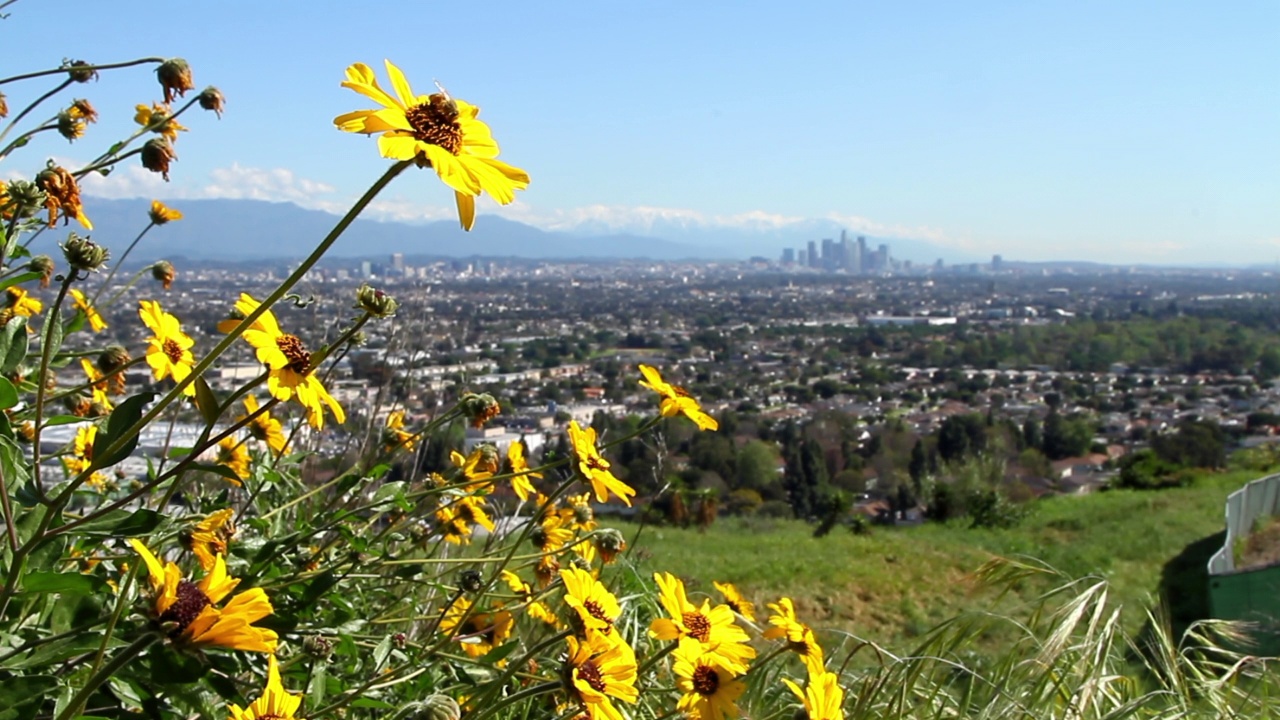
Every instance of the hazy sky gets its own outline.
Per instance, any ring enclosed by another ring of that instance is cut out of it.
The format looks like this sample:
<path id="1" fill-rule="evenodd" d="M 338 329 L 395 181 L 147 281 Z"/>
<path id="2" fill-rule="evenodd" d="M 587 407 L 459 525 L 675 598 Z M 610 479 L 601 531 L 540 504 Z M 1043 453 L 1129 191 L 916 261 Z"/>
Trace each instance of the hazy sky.
<path id="1" fill-rule="evenodd" d="M 338 85 L 348 63 L 394 61 L 423 94 L 438 80 L 454 95 L 479 105 L 508 161 L 529 170 L 534 183 L 505 214 L 545 227 L 566 228 L 587 219 L 631 230 L 659 215 L 712 225 L 783 224 L 802 218 L 833 218 L 872 235 L 926 238 L 949 246 L 1021 259 L 1075 258 L 1119 262 L 1276 261 L 1280 256 L 1280 2 L 1236 2 L 598 2 L 128 2 L 19 0 L 0 24 L 8 74 L 51 67 L 64 57 L 108 63 L 147 55 L 185 56 L 199 86 L 217 84 L 228 98 L 225 117 L 190 115 L 169 185 L 134 167 L 91 189 L 100 195 L 161 197 L 238 196 L 288 200 L 326 209 L 342 208 L 386 168 L 373 140 L 333 129 L 333 116 L 372 104 Z M 5 174 L 38 167 L 46 156 L 85 160 L 128 131 L 135 103 L 160 99 L 153 73 L 135 68 L 74 89 L 96 105 L 104 119 L 74 146 L 54 136 L 7 160 Z M 452 195 L 427 171 L 394 184 L 377 210 L 381 217 L 434 218 L 452 214 Z M 50 86 L 39 80 L 3 86 L 13 109 Z"/>

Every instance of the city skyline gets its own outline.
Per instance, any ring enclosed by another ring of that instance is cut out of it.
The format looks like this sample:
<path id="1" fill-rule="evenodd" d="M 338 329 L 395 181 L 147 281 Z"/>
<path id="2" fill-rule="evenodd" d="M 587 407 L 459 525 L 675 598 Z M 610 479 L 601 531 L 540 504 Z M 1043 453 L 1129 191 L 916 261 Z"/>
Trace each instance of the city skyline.
<path id="1" fill-rule="evenodd" d="M 1280 252 L 1280 136 L 1280 98 L 1269 92 L 1278 51 L 1267 31 L 1280 23 L 1280 7 L 1262 2 L 1219 7 L 1157 3 L 955 7 L 937 2 L 909 8 L 814 2 L 800 4 L 782 18 L 768 5 L 672 5 L 623 8 L 530 8 L 513 4 L 421 10 L 433 27 L 486 27 L 485 52 L 475 52 L 475 38 L 441 31 L 425 46 L 415 34 L 389 35 L 379 17 L 342 12 L 230 3 L 173 9 L 167 27 L 201 27 L 201 33 L 152 34 L 145 49 L 135 48 L 135 22 L 152 8 L 124 2 L 109 17 L 82 0 L 56 6 L 17 3 L 0 27 L 25 64 L 14 71 L 38 70 L 49 48 L 35 28 L 57 22 L 65 56 L 108 62 L 150 53 L 187 57 L 199 86 L 217 84 L 228 97 L 225 117 L 190 115 L 170 184 L 131 166 L 85 186 L 88 196 L 165 198 L 250 197 L 339 212 L 385 167 L 372 140 L 337 132 L 331 118 L 367 104 L 338 85 L 347 64 L 362 60 L 379 70 L 384 57 L 399 63 L 419 91 L 439 79 L 454 95 L 478 103 L 509 161 L 529 170 L 534 182 L 502 215 L 546 230 L 667 236 L 682 228 L 750 234 L 791 230 L 822 220 L 870 237 L 925 240 L 984 258 L 996 252 L 1032 260 L 1096 258 L 1111 263 L 1267 262 Z M 77 145 L 43 138 L 10 159 L 8 176 L 30 174 L 48 158 L 81 162 L 132 127 L 133 105 L 159 99 L 153 76 L 146 69 L 109 75 L 68 92 L 90 99 L 104 116 Z M 453 201 L 431 173 L 409 173 L 367 216 L 418 222 L 451 217 Z M 6 85 L 11 107 L 47 89 L 35 82 Z M 412 7 L 397 16 L 414 24 Z"/>

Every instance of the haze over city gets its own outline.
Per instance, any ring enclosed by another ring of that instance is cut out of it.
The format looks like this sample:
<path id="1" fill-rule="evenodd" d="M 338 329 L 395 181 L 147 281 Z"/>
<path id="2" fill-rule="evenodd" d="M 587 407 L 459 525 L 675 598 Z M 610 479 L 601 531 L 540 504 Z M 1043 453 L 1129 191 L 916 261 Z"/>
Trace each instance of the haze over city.
<path id="1" fill-rule="evenodd" d="M 136 166 L 84 185 L 87 195 L 109 198 L 253 198 L 339 213 L 385 166 L 367 139 L 337 132 L 331 118 L 369 103 L 337 86 L 348 63 L 394 61 L 422 93 L 438 81 L 456 96 L 479 105 L 508 161 L 531 170 L 531 187 L 507 208 L 482 200 L 479 209 L 546 230 L 595 235 L 628 234 L 687 241 L 715 255 L 735 233 L 786 232 L 819 222 L 878 239 L 923 240 L 960 257 L 1188 265 L 1273 263 L 1280 252 L 1280 95 L 1274 91 L 1280 7 L 1268 2 L 1205 3 L 895 4 L 811 2 L 788 5 L 741 3 L 538 6 L 508 3 L 409 6 L 358 11 L 332 3 L 224 3 L 156 9 L 147 3 L 121 3 L 115 17 L 97 17 L 95 2 L 33 3 L 6 20 L 14 72 L 37 68 L 45 34 L 33 30 L 56 22 L 67 47 L 98 63 L 132 59 L 140 34 L 158 54 L 181 55 L 191 62 L 197 85 L 216 84 L 228 96 L 226 117 L 191 123 L 201 142 L 183 143 L 170 184 Z M 128 133 L 132 106 L 157 99 L 153 79 L 144 74 L 77 89 L 104 113 L 85 139 L 103 141 Z M 430 173 L 415 173 L 377 203 L 367 217 L 416 223 L 451 218 L 453 200 Z M 85 150 L 56 141 L 39 151 L 70 162 Z M 20 105 L 32 88 L 13 88 L 10 103 Z M 29 175 L 36 167 L 13 166 L 9 176 Z M 819 242 L 833 233 L 815 230 L 806 237 Z M 154 16 L 150 27 L 139 27 L 137 16 Z"/>

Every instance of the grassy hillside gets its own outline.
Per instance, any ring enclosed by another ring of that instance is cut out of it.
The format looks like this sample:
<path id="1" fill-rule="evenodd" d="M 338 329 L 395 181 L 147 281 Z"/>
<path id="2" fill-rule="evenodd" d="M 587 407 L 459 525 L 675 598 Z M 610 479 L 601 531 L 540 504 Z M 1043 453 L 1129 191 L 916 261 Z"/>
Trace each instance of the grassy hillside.
<path id="1" fill-rule="evenodd" d="M 1203 563 L 1221 543 L 1226 495 L 1260 474 L 1243 471 L 1206 475 L 1191 487 L 1157 491 L 1122 491 L 1041 499 L 1018 528 L 970 530 L 964 523 L 930 524 L 913 528 L 874 528 L 870 535 L 856 536 L 841 528 L 824 538 L 812 538 L 812 526 L 795 521 L 727 519 L 705 532 L 653 526 L 641 529 L 634 556 L 643 571 L 662 569 L 680 573 L 695 591 L 713 592 L 712 580 L 734 582 L 757 603 L 791 595 L 802 615 L 813 624 L 849 632 L 895 647 L 942 621 L 968 610 L 1010 610 L 1048 588 L 1024 584 L 1004 598 L 980 584 L 972 575 L 989 557 L 1022 555 L 1036 558 L 1072 576 L 1099 575 L 1110 580 L 1114 597 L 1126 605 L 1126 626 L 1137 631 L 1163 586 L 1173 588 L 1174 614 L 1188 620 L 1204 614 Z M 638 527 L 618 525 L 631 537 Z"/>

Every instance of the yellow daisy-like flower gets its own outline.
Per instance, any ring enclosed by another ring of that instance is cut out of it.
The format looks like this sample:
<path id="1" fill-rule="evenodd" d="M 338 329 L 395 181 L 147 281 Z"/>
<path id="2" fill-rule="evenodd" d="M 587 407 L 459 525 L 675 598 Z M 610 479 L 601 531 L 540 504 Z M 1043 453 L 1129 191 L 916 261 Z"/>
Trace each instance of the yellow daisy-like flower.
<path id="1" fill-rule="evenodd" d="M 575 696 L 590 720 L 623 720 L 623 716 L 613 704 L 614 698 L 633 705 L 637 701 L 639 694 L 636 688 L 637 665 L 633 649 L 619 638 L 595 634 L 582 641 L 573 636 L 566 638 L 568 652 L 566 660 L 568 690 Z"/>
<path id="2" fill-rule="evenodd" d="M 176 382 L 180 382 L 189 376 L 195 361 L 190 348 L 194 346 L 194 340 L 182 332 L 179 321 L 172 315 L 163 311 L 158 302 L 145 300 L 140 302 L 139 314 L 142 321 L 153 333 L 153 337 L 148 339 L 147 361 L 153 371 L 153 377 L 158 381 L 171 376 Z M 184 388 L 184 395 L 195 397 L 195 383 Z"/>
<path id="3" fill-rule="evenodd" d="M 500 460 L 495 447 L 490 444 L 479 444 L 465 457 L 457 451 L 450 451 L 451 462 L 460 469 L 468 480 L 475 481 L 487 480 L 500 472 Z"/>
<path id="4" fill-rule="evenodd" d="M 560 575 L 566 590 L 564 601 L 575 610 L 584 628 L 586 636 L 590 637 L 594 634 L 610 634 L 614 623 L 622 612 L 616 597 L 588 571 L 578 568 L 570 568 L 561 571 Z"/>
<path id="5" fill-rule="evenodd" d="M 92 402 L 100 404 L 105 410 L 110 411 L 113 407 L 108 391 L 108 382 L 103 375 L 93 363 L 86 359 L 82 358 L 81 363 L 82 368 L 88 378 L 92 395 Z"/>
<path id="6" fill-rule="evenodd" d="M 228 436 L 219 442 L 216 460 L 216 464 L 229 467 L 240 480 L 234 480 L 230 478 L 224 478 L 229 482 L 238 487 L 242 486 L 241 480 L 248 478 L 250 471 L 250 456 L 242 441 L 237 439 L 233 436 Z"/>
<path id="7" fill-rule="evenodd" d="M 568 507 L 561 509 L 559 512 L 566 526 L 576 531 L 584 532 L 590 532 L 596 529 L 598 525 L 594 518 L 594 512 L 590 505 L 590 493 L 584 493 L 577 495 L 571 495 L 566 498 Z"/>
<path id="8" fill-rule="evenodd" d="M 43 308 L 41 301 L 33 297 L 24 289 L 14 286 L 7 288 L 7 306 L 14 314 L 27 317 L 31 317 L 39 314 Z"/>
<path id="9" fill-rule="evenodd" d="M 338 423 L 345 423 L 345 412 L 315 375 L 311 363 L 311 355 L 298 337 L 282 332 L 272 312 L 268 309 L 241 336 L 255 348 L 258 360 L 270 368 L 268 391 L 283 403 L 295 398 L 308 412 L 308 421 L 314 429 L 321 430 L 324 426 L 324 412 L 326 405 Z M 242 293 L 234 308 L 243 318 L 258 309 L 260 303 L 246 293 Z M 232 332 L 242 320 L 230 319 L 218 323 L 219 332 Z"/>
<path id="10" fill-rule="evenodd" d="M 554 626 L 558 625 L 558 620 L 553 612 L 543 603 L 536 599 L 536 594 L 531 585 L 523 580 L 515 573 L 509 570 L 503 570 L 501 576 L 513 593 L 517 595 L 525 605 L 529 616 L 544 623 Z"/>
<path id="11" fill-rule="evenodd" d="M 494 612 L 473 611 L 471 601 L 464 597 L 458 597 L 449 607 L 440 623 L 441 632 L 450 634 L 453 638 L 461 643 L 464 651 L 471 657 L 481 657 L 504 643 L 510 638 L 514 625 L 514 619 L 510 612 L 498 607 Z"/>
<path id="12" fill-rule="evenodd" d="M 674 659 L 672 668 L 677 680 L 677 687 L 683 694 L 677 704 L 677 709 L 684 711 L 692 720 L 723 720 L 727 716 L 736 716 L 741 714 L 735 702 L 745 689 L 745 684 L 734 679 L 737 675 L 721 656 L 704 652 L 702 645 L 693 638 L 683 637 L 673 655 Z"/>
<path id="13" fill-rule="evenodd" d="M 714 587 L 721 593 L 730 609 L 751 623 L 755 623 L 754 604 L 744 598 L 733 584 L 727 583 L 713 582 Z"/>
<path id="14" fill-rule="evenodd" d="M 139 540 L 130 537 L 129 542 L 146 564 L 154 601 L 153 612 L 158 623 L 170 629 L 169 636 L 174 642 L 196 646 L 215 646 L 254 652 L 274 653 L 277 645 L 277 634 L 272 630 L 254 627 L 253 623 L 271 614 L 273 609 L 263 589 L 254 588 L 234 596 L 221 608 L 217 607 L 241 581 L 228 575 L 222 555 L 216 556 L 212 570 L 197 584 L 182 578 L 181 570 L 173 562 L 163 563 Z"/>
<path id="15" fill-rule="evenodd" d="M 404 410 L 398 410 L 390 413 L 386 420 L 383 435 L 383 441 L 384 449 L 389 453 L 402 447 L 411 453 L 416 447 L 416 435 L 403 430 L 404 424 Z"/>
<path id="16" fill-rule="evenodd" d="M 798 654 L 811 673 L 824 671 L 825 663 L 823 651 L 812 629 L 798 620 L 791 599 L 784 597 L 777 603 L 768 603 L 768 607 L 775 613 L 768 618 L 771 626 L 762 635 L 768 639 L 785 639 L 789 649 Z"/>
<path id="17" fill-rule="evenodd" d="M 545 555 L 539 559 L 534 568 L 534 574 L 540 588 L 545 589 L 551 585 L 560 572 L 560 564 L 554 555 Z"/>
<path id="18" fill-rule="evenodd" d="M 435 516 L 438 526 L 438 530 L 445 541 L 455 545 L 470 544 L 471 528 L 463 521 L 455 516 L 453 506 L 447 505 L 439 508 L 435 511 Z"/>
<path id="19" fill-rule="evenodd" d="M 530 536 L 532 542 L 542 553 L 553 553 L 566 545 L 574 536 L 573 531 L 566 526 L 558 513 L 550 513 L 542 519 L 538 527 L 534 529 Z"/>
<path id="20" fill-rule="evenodd" d="M 84 314 L 90 325 L 92 331 L 96 333 L 107 328 L 108 326 L 94 306 L 90 304 L 84 294 L 78 290 L 73 288 L 68 291 L 73 300 L 74 307 Z"/>
<path id="21" fill-rule="evenodd" d="M 656 638 L 669 641 L 687 637 L 697 640 L 702 646 L 704 652 L 715 655 L 723 659 L 727 667 L 740 674 L 746 672 L 746 661 L 756 656 L 756 652 L 748 643 L 750 638 L 742 628 L 736 625 L 733 611 L 726 605 L 711 607 L 709 600 L 704 600 L 700 607 L 692 604 L 687 597 L 683 582 L 670 573 L 655 573 L 655 578 L 660 590 L 659 600 L 670 617 L 653 619 L 649 632 Z"/>
<path id="22" fill-rule="evenodd" d="M 844 716 L 842 708 L 844 692 L 835 673 L 825 672 L 817 675 L 810 675 L 807 687 L 803 690 L 795 683 L 785 677 L 783 681 L 788 687 L 802 702 L 809 720 L 843 720 Z"/>
<path id="23" fill-rule="evenodd" d="M 659 411 L 663 417 L 671 417 L 678 414 L 683 414 L 696 423 L 700 430 L 718 430 L 718 422 L 702 410 L 700 404 L 682 387 L 664 382 L 656 368 L 642 364 L 638 366 L 645 379 L 640 382 L 641 385 L 657 392 L 662 398 Z"/>
<path id="24" fill-rule="evenodd" d="M 91 466 L 93 458 L 93 449 L 98 431 L 98 426 L 91 424 L 81 425 L 72 442 L 71 454 L 62 456 L 62 463 L 69 477 L 78 476 Z M 94 471 L 86 481 L 86 485 L 99 490 L 106 485 L 107 476 L 100 472 Z"/>
<path id="25" fill-rule="evenodd" d="M 614 476 L 610 470 L 610 463 L 602 457 L 596 447 L 596 430 L 592 427 L 582 429 L 575 420 L 570 422 L 568 434 L 577 462 L 577 468 L 583 477 L 590 482 L 598 502 L 606 502 L 611 491 L 628 506 L 631 506 L 631 497 L 636 494 L 635 490 Z"/>
<path id="26" fill-rule="evenodd" d="M 302 699 L 302 695 L 289 693 L 283 688 L 276 659 L 273 654 L 269 659 L 267 684 L 261 696 L 243 710 L 236 704 L 229 705 L 230 716 L 229 720 L 294 720 Z"/>
<path id="27" fill-rule="evenodd" d="M 483 498 L 468 495 L 457 499 L 452 505 L 454 518 L 470 525 L 478 525 L 490 532 L 494 532 L 495 524 L 485 511 Z"/>
<path id="28" fill-rule="evenodd" d="M 515 191 L 527 188 L 530 178 L 525 171 L 497 160 L 499 149 L 487 125 L 476 118 L 480 109 L 463 101 L 452 98 L 444 91 L 422 96 L 415 95 L 400 69 L 387 60 L 386 68 L 395 92 L 394 98 L 380 87 L 373 70 L 361 62 L 348 67 L 342 85 L 377 102 L 383 108 L 374 110 L 360 110 L 338 116 L 333 121 L 340 130 L 364 134 L 380 133 L 378 144 L 383 157 L 399 160 L 415 160 L 420 166 L 431 165 L 444 183 L 453 189 L 462 227 L 469 231 L 474 224 L 476 196 L 483 190 L 501 204 L 513 203 Z"/>
<path id="29" fill-rule="evenodd" d="M 532 478 L 543 478 L 542 472 L 531 472 L 525 454 L 525 448 L 523 440 L 517 440 L 508 445 L 507 458 L 512 475 L 511 481 L 513 490 L 522 502 L 527 500 L 529 496 L 537 492 L 532 482 Z"/>
<path id="30" fill-rule="evenodd" d="M 202 568 L 207 572 L 213 569 L 217 557 L 226 555 L 229 543 L 236 531 L 233 521 L 234 509 L 227 508 L 211 514 L 199 522 L 189 536 L 185 536 L 185 543 L 196 556 Z"/>
<path id="31" fill-rule="evenodd" d="M 183 126 L 177 121 L 169 117 L 169 109 L 165 106 L 154 102 L 150 107 L 144 104 L 136 105 L 135 122 L 143 127 L 154 125 L 150 131 L 159 134 L 175 143 L 179 132 L 188 131 L 187 127 Z"/>
<path id="32" fill-rule="evenodd" d="M 242 400 L 247 414 L 237 417 L 237 423 L 253 416 L 246 427 L 252 437 L 265 444 L 277 455 L 281 455 L 287 452 L 287 439 L 284 433 L 282 424 L 268 412 L 264 412 L 254 417 L 260 408 L 258 401 L 253 395 L 248 395 Z"/>
<path id="33" fill-rule="evenodd" d="M 181 212 L 165 205 L 160 200 L 153 200 L 148 215 L 150 222 L 156 225 L 163 225 L 175 221 L 180 220 L 184 217 Z"/>

